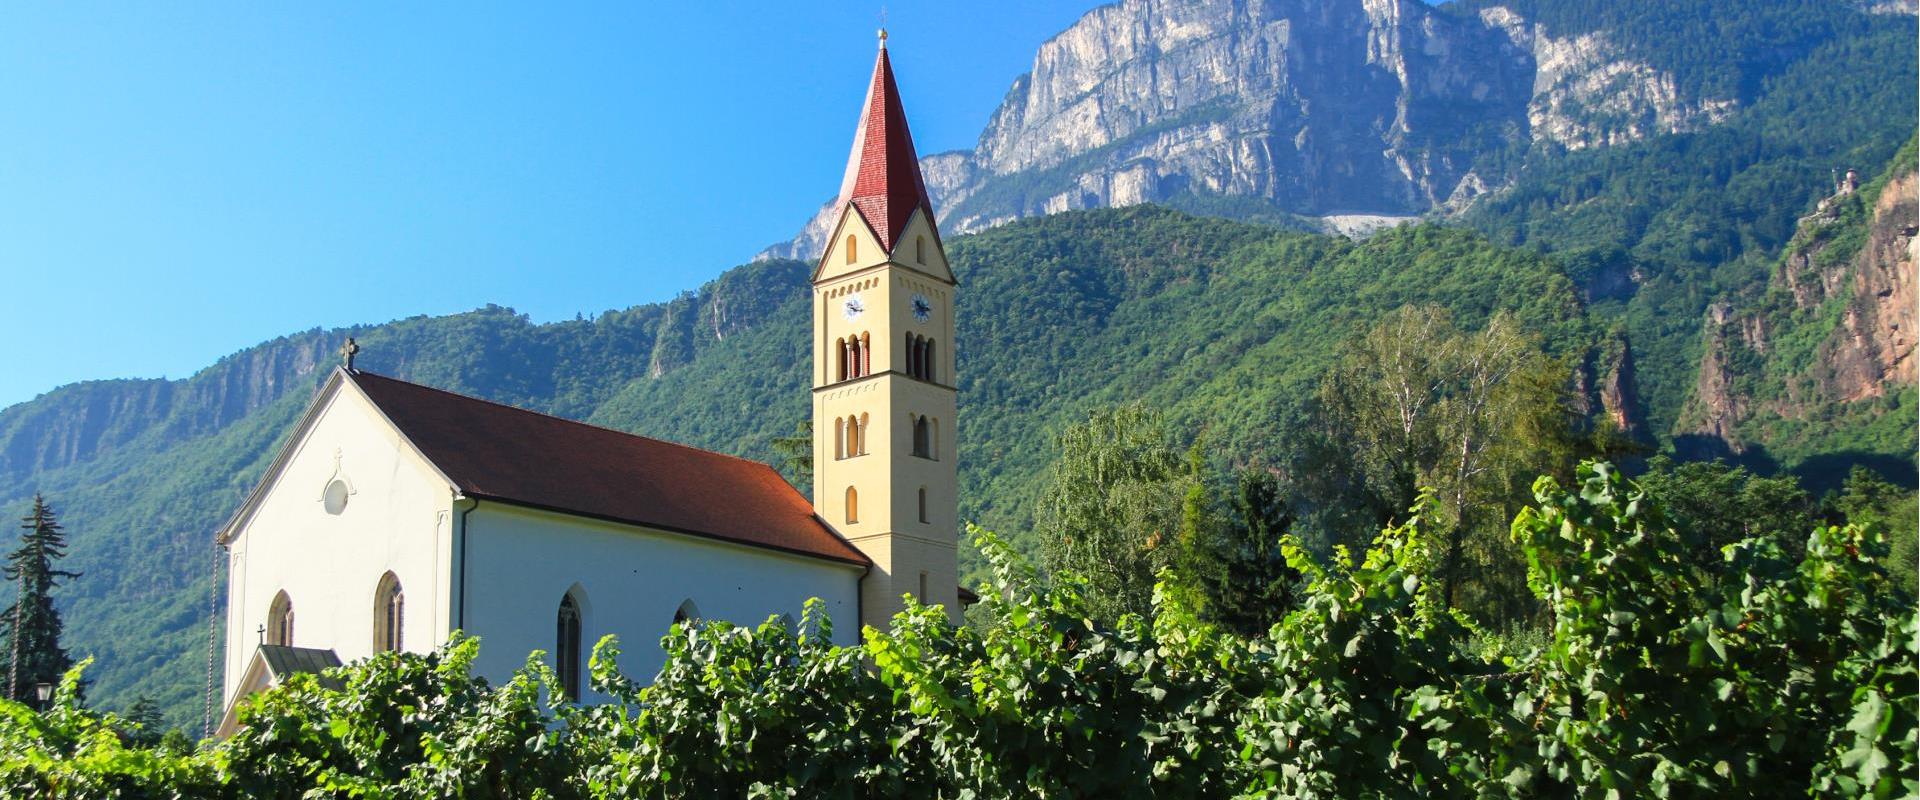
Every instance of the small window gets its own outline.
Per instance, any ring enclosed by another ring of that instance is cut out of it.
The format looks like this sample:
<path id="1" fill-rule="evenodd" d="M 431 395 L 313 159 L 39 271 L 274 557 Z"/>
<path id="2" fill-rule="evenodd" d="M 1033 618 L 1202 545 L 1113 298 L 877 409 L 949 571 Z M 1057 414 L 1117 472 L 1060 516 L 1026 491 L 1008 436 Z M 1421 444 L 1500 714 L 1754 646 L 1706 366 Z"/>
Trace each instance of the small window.
<path id="1" fill-rule="evenodd" d="M 858 499 L 857 490 L 853 487 L 849 486 L 846 490 L 845 498 L 846 514 L 846 522 L 849 524 L 854 524 L 858 522 Z"/>
<path id="2" fill-rule="evenodd" d="M 401 651 L 404 647 L 404 592 L 397 578 L 391 571 L 382 577 L 375 594 L 375 625 L 374 652 Z"/>
<path id="3" fill-rule="evenodd" d="M 350 491 L 348 486 L 343 480 L 335 479 L 326 486 L 323 495 L 323 505 L 326 512 L 332 515 L 338 515 L 342 513 L 348 502 Z"/>
<path id="4" fill-rule="evenodd" d="M 928 523 L 927 498 L 927 490 L 924 486 L 919 488 L 918 493 L 918 519 L 923 524 Z"/>
<path id="5" fill-rule="evenodd" d="M 683 601 L 676 611 L 673 620 L 676 625 L 681 624 L 698 623 L 702 618 L 698 609 L 694 602 L 690 598 Z"/>
<path id="6" fill-rule="evenodd" d="M 581 673 L 581 651 L 582 623 L 580 607 L 572 591 L 563 596 L 557 613 L 555 655 L 557 677 L 564 700 L 575 703 L 580 699 Z"/>
<path id="7" fill-rule="evenodd" d="M 918 590 L 916 596 L 916 600 L 924 604 L 930 601 L 928 593 L 929 585 L 929 573 L 923 570 L 919 573 Z"/>
<path id="8" fill-rule="evenodd" d="M 273 645 L 291 646 L 294 642 L 294 610 L 288 594 L 281 590 L 273 599 L 269 607 L 266 642 Z"/>
<path id="9" fill-rule="evenodd" d="M 912 455 L 923 458 L 931 458 L 931 439 L 929 418 L 925 417 L 914 417 L 912 424 Z"/>
<path id="10" fill-rule="evenodd" d="M 916 236 L 915 255 L 917 264 L 925 264 L 925 236 Z"/>
<path id="11" fill-rule="evenodd" d="M 857 239 L 855 235 L 849 234 L 846 238 L 844 247 L 846 264 L 854 264 L 858 260 L 857 249 Z"/>

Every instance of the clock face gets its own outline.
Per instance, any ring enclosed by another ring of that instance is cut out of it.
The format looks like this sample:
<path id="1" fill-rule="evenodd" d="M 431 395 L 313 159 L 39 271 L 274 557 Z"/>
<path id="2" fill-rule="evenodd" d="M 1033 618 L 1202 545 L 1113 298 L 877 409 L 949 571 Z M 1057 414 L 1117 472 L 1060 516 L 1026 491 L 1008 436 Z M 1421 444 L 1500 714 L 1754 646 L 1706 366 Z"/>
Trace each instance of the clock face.
<path id="1" fill-rule="evenodd" d="M 863 302 L 858 294 L 852 294 L 844 301 L 842 310 L 845 319 L 851 322 L 857 319 L 864 311 L 864 306 Z"/>
<path id="2" fill-rule="evenodd" d="M 911 298 L 910 305 L 913 316 L 919 323 L 925 323 L 930 320 L 932 309 L 931 303 L 924 295 L 916 293 Z"/>

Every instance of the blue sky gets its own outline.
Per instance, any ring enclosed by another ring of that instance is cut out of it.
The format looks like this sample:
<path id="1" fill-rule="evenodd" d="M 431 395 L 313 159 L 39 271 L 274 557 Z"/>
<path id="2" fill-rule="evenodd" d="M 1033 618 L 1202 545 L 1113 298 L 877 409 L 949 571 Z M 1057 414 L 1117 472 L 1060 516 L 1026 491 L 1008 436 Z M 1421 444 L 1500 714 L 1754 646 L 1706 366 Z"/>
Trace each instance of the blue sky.
<path id="1" fill-rule="evenodd" d="M 0 407 L 79 379 L 186 376 L 226 354 L 286 332 L 464 310 L 498 302 L 545 321 L 662 299 L 697 285 L 792 232 L 836 189 L 872 61 L 880 4 L 714 2 L 645 4 L 408 4 L 14 3 L 0 11 L 0 305 L 9 342 L 0 366 Z M 1093 0 L 978 0 L 966 3 L 890 3 L 891 53 L 921 153 L 969 147 L 1037 45 L 1098 3 Z"/>

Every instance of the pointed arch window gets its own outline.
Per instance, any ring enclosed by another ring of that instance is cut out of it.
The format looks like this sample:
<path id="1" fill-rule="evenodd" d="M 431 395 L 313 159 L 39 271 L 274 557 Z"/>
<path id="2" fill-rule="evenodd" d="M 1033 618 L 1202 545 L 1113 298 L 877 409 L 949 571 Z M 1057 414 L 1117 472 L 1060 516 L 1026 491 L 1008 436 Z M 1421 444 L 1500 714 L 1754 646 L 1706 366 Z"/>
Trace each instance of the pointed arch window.
<path id="1" fill-rule="evenodd" d="M 581 670 L 582 609 L 574 591 L 570 591 L 562 597 L 557 613 L 555 655 L 557 676 L 563 699 L 570 702 L 577 702 L 581 695 Z"/>
<path id="2" fill-rule="evenodd" d="M 850 486 L 846 489 L 845 498 L 846 523 L 851 524 L 858 523 L 858 495 L 857 491 L 854 487 Z"/>
<path id="3" fill-rule="evenodd" d="M 404 609 L 405 601 L 403 588 L 394 573 L 388 571 L 381 579 L 375 593 L 374 652 L 401 651 L 404 647 Z"/>
<path id="4" fill-rule="evenodd" d="M 912 455 L 923 458 L 931 458 L 931 427 L 929 418 L 922 416 L 912 417 Z"/>
<path id="5" fill-rule="evenodd" d="M 846 236 L 844 249 L 845 255 L 845 264 L 855 264 L 858 259 L 858 240 L 856 235 L 850 234 Z"/>
<path id="6" fill-rule="evenodd" d="M 294 641 L 294 610 L 288 593 L 283 590 L 276 594 L 269 607 L 266 636 L 266 643 L 275 645 L 292 646 Z"/>

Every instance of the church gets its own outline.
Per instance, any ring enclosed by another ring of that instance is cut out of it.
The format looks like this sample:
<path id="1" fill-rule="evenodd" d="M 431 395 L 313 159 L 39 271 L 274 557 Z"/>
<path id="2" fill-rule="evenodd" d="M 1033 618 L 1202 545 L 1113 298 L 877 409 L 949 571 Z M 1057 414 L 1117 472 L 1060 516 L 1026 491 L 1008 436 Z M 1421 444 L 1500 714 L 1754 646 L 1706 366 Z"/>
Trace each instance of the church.
<path id="1" fill-rule="evenodd" d="M 909 594 L 958 618 L 955 327 L 955 289 L 892 72 L 884 33 L 837 202 L 839 220 L 812 277 L 813 497 L 804 497 L 767 464 L 527 411 L 353 369 L 351 355 L 322 385 L 260 481 L 217 535 L 228 559 L 222 736 L 235 728 L 237 701 L 287 677 L 390 651 L 430 652 L 457 630 L 482 639 L 475 672 L 496 682 L 512 674 L 532 651 L 544 650 L 570 700 L 595 702 L 583 678 L 592 644 L 610 633 L 623 641 L 623 672 L 651 676 L 664 659 L 656 642 L 673 622 L 714 618 L 752 626 L 776 616 L 796 620 L 809 597 L 823 599 L 838 641 L 855 643 L 862 625 L 885 626 Z"/>

